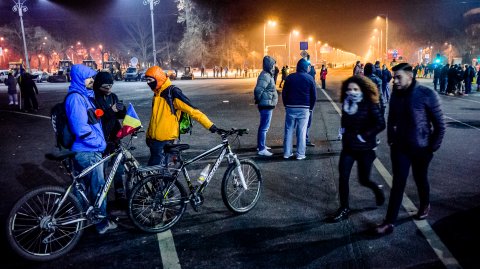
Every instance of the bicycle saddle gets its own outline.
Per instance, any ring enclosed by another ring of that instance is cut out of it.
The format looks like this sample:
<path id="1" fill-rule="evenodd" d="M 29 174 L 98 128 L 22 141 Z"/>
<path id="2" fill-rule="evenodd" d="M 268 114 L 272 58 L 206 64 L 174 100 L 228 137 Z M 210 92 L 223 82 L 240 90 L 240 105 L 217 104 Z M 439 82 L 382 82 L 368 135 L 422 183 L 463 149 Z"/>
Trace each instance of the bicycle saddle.
<path id="1" fill-rule="evenodd" d="M 180 153 L 181 151 L 189 149 L 189 145 L 187 144 L 168 144 L 164 146 L 164 152 L 167 153 Z"/>

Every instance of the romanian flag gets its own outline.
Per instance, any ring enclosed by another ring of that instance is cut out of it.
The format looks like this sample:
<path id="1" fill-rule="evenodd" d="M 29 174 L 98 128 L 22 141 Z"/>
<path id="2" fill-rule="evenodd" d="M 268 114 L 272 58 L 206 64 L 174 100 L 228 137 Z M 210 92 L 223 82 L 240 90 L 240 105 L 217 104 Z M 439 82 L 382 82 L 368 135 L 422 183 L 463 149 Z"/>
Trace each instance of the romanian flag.
<path id="1" fill-rule="evenodd" d="M 139 127 L 141 127 L 141 123 L 137 114 L 134 109 L 133 105 L 130 103 L 127 110 L 126 115 L 123 121 L 123 125 L 122 129 L 120 129 L 116 136 L 119 138 L 122 138 L 132 133 Z"/>

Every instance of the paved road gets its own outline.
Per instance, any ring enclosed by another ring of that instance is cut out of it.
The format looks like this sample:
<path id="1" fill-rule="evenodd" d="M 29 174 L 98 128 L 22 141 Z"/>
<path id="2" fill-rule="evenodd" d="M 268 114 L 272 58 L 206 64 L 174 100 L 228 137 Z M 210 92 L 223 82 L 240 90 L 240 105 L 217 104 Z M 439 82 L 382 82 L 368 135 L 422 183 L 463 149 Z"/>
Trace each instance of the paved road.
<path id="1" fill-rule="evenodd" d="M 350 70 L 332 71 L 327 82 L 327 91 L 320 90 L 311 134 L 317 147 L 308 149 L 306 161 L 283 160 L 282 151 L 284 111 L 281 102 L 275 111 L 267 142 L 275 154 L 272 158 L 258 157 L 255 150 L 258 115 L 252 96 L 255 79 L 211 79 L 174 82 L 221 128 L 249 128 L 253 132 L 242 138 L 238 154 L 255 160 L 261 168 L 264 179 L 263 195 L 256 208 L 243 216 L 234 216 L 224 207 L 220 193 L 220 184 L 224 168 L 220 168 L 206 192 L 206 200 L 199 212 L 194 212 L 190 206 L 181 221 L 168 233 L 156 235 L 142 233 L 134 228 L 127 218 L 122 218 L 117 230 L 102 236 L 88 229 L 75 249 L 60 260 L 39 264 L 18 259 L 9 248 L 2 233 L 2 246 L 7 249 L 2 268 L 342 268 L 478 268 L 478 249 L 465 247 L 468 243 L 476 245 L 480 238 L 480 194 L 478 156 L 480 152 L 480 97 L 477 93 L 466 97 L 441 97 L 447 120 L 447 133 L 441 150 L 435 155 L 430 171 L 431 185 L 432 212 L 427 221 L 414 222 L 409 215 L 415 213 L 418 200 L 413 180 L 409 180 L 402 210 L 394 234 L 381 238 L 372 238 L 365 231 L 382 221 L 387 205 L 376 208 L 372 192 L 358 185 L 354 172 L 351 181 L 351 205 L 353 213 L 349 220 L 334 224 L 325 223 L 325 216 L 338 208 L 337 189 L 337 165 L 341 144 L 336 139 L 340 118 L 335 107 L 340 81 L 350 74 Z M 0 191 L 3 195 L 3 201 L 0 205 L 0 214 L 3 220 L 14 201 L 30 188 L 44 184 L 66 184 L 65 178 L 55 162 L 44 160 L 44 154 L 54 150 L 53 135 L 48 119 L 49 109 L 53 104 L 62 100 L 67 84 L 40 84 L 40 112 L 35 115 L 8 112 L 4 101 L 0 107 L 0 140 L 2 144 Z M 133 103 L 145 128 L 148 124 L 151 92 L 143 82 L 118 82 L 113 86 L 122 100 Z M 196 123 L 193 136 L 183 136 L 183 142 L 191 144 L 189 157 L 218 143 L 219 139 Z M 377 152 L 378 157 L 371 178 L 386 185 L 388 197 L 390 175 L 389 149 L 383 142 Z M 144 164 L 149 156 L 144 143 L 144 136 L 139 136 L 134 153 Z M 7 100 L 6 86 L 0 86 L 0 100 Z M 195 175 L 207 162 L 201 162 L 191 174 Z M 386 142 L 384 131 L 379 137 Z M 430 85 L 426 79 L 421 82 Z"/>

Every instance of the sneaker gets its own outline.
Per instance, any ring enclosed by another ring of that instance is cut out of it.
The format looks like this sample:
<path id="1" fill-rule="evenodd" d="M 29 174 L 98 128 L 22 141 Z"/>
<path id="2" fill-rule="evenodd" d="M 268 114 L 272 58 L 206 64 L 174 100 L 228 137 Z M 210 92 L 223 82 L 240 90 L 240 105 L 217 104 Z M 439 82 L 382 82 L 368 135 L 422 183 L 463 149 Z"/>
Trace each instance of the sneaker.
<path id="1" fill-rule="evenodd" d="M 288 159 L 292 156 L 294 155 L 292 154 L 288 154 L 290 155 L 284 155 L 283 157 L 284 159 Z"/>
<path id="2" fill-rule="evenodd" d="M 309 141 L 307 143 L 306 141 L 306 146 L 311 147 L 315 147 L 315 144 Z"/>
<path id="3" fill-rule="evenodd" d="M 261 151 L 258 151 L 258 155 L 264 156 L 268 156 L 269 157 L 273 155 L 273 153 L 272 153 L 266 149 L 265 149 Z"/>
<path id="4" fill-rule="evenodd" d="M 108 230 L 112 230 L 117 228 L 118 227 L 117 224 L 111 221 L 108 221 L 107 225 L 102 228 L 97 230 L 99 234 L 105 234 Z"/>
<path id="5" fill-rule="evenodd" d="M 298 160 L 302 160 L 306 158 L 306 156 L 304 155 L 297 155 L 296 159 Z"/>
<path id="6" fill-rule="evenodd" d="M 271 147 L 265 146 L 265 149 L 270 150 L 271 150 Z M 257 152 L 259 149 L 260 148 L 256 148 Z"/>
<path id="7" fill-rule="evenodd" d="M 13 105 L 14 104 L 12 100 L 11 102 L 10 100 L 9 105 Z"/>

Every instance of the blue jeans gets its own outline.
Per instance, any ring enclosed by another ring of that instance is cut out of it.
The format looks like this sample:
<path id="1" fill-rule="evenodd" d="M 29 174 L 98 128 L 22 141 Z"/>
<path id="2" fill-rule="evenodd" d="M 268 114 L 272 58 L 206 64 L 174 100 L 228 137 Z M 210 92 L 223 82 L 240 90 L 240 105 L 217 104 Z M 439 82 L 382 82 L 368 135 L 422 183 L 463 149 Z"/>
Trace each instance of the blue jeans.
<path id="1" fill-rule="evenodd" d="M 313 110 L 311 110 L 309 115 L 307 127 L 306 136 L 306 143 L 311 143 L 310 139 L 309 138 L 309 132 L 312 120 Z"/>
<path id="2" fill-rule="evenodd" d="M 95 201 L 98 193 L 105 183 L 104 175 L 103 164 L 96 167 L 92 172 L 85 176 L 83 179 L 88 191 L 88 197 L 92 205 Z M 77 152 L 74 159 L 74 167 L 77 172 L 81 172 L 81 171 L 102 159 L 102 152 Z M 97 230 L 104 228 L 108 224 L 108 220 L 106 218 L 96 225 Z M 100 212 L 102 216 L 107 216 L 106 207 L 106 198 L 102 204 L 100 208 Z"/>
<path id="3" fill-rule="evenodd" d="M 169 144 L 173 144 L 174 140 L 172 140 L 160 141 L 151 139 L 147 139 L 147 145 L 150 149 L 150 157 L 148 162 L 148 166 L 158 165 L 161 164 L 166 166 L 167 165 L 166 160 L 166 154 L 165 154 L 163 149 L 165 145 Z"/>
<path id="4" fill-rule="evenodd" d="M 274 109 L 261 109 L 259 110 L 260 114 L 260 121 L 258 129 L 257 138 L 257 147 L 259 151 L 265 150 L 266 146 L 266 136 L 270 126 L 273 110 Z"/>
<path id="5" fill-rule="evenodd" d="M 292 153 L 292 147 L 293 135 L 294 129 L 296 129 L 297 145 L 297 157 L 304 157 L 306 150 L 306 135 L 309 116 L 310 113 L 308 108 L 286 108 L 285 128 L 284 135 L 284 156 L 290 156 Z"/>

